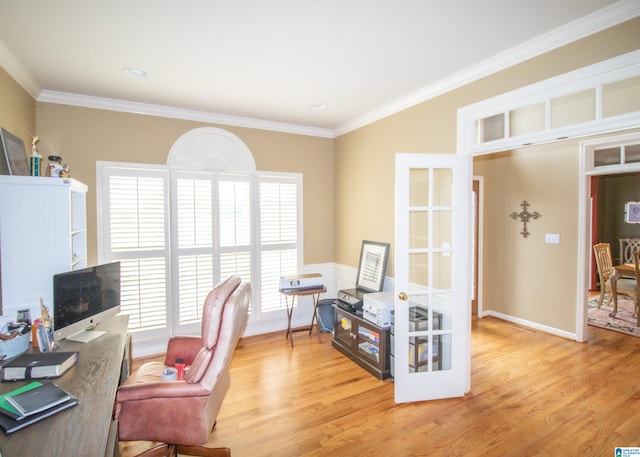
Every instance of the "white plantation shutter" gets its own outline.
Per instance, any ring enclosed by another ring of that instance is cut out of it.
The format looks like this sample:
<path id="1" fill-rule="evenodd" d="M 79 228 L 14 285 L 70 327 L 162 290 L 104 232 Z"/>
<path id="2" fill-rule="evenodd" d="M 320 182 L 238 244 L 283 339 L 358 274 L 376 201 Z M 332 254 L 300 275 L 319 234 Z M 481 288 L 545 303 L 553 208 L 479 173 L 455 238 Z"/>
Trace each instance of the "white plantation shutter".
<path id="1" fill-rule="evenodd" d="M 166 271 L 167 267 L 165 258 L 138 258 L 121 260 L 121 312 L 129 315 L 129 330 L 165 328 L 167 323 L 166 290 Z"/>
<path id="2" fill-rule="evenodd" d="M 130 315 L 129 327 L 131 331 L 147 332 L 151 335 L 172 335 L 188 331 L 201 321 L 203 300 L 214 285 L 225 277 L 235 274 L 252 283 L 253 297 L 249 319 L 277 319 L 280 323 L 285 302 L 278 290 L 280 276 L 299 272 L 302 264 L 302 242 L 301 209 L 302 179 L 300 174 L 260 173 L 229 173 L 209 171 L 170 170 L 156 166 L 98 162 L 98 212 L 100 261 L 122 260 L 122 311 Z"/>
<path id="3" fill-rule="evenodd" d="M 253 283 L 252 270 L 254 253 L 253 249 L 252 220 L 252 198 L 253 178 L 249 175 L 221 175 L 219 179 L 218 190 L 219 211 L 218 228 L 220 234 L 219 245 L 219 258 L 220 278 L 224 278 L 230 275 L 237 275 Z"/>
<path id="4" fill-rule="evenodd" d="M 251 189 L 248 175 L 243 181 L 231 180 L 234 177 L 229 176 L 227 177 L 221 177 L 219 184 L 219 213 L 220 247 L 230 247 L 249 246 L 251 242 Z"/>
<path id="5" fill-rule="evenodd" d="M 177 245 L 175 249 L 175 253 L 177 260 L 177 286 L 174 291 L 177 308 L 178 325 L 182 325 L 199 322 L 202 315 L 202 307 L 204 300 L 217 281 L 217 276 L 214 266 L 214 239 L 215 233 L 214 220 L 213 177 L 207 174 L 176 172 L 176 178 L 174 182 L 175 198 L 174 212 L 175 220 L 174 226 L 177 230 Z"/>
<path id="6" fill-rule="evenodd" d="M 99 211 L 99 218 L 103 217 L 108 228 L 106 237 L 108 242 L 103 244 L 101 252 L 107 251 L 108 261 L 121 261 L 121 313 L 129 315 L 129 329 L 161 329 L 167 326 L 168 265 L 167 261 L 169 253 L 167 205 L 168 197 L 168 172 L 160 170 L 135 170 L 118 168 L 103 171 L 102 187 L 106 186 L 102 208 L 107 211 Z"/>
<path id="7" fill-rule="evenodd" d="M 283 297 L 279 292 L 279 281 L 282 276 L 296 274 L 300 271 L 301 259 L 300 243 L 302 231 L 300 218 L 301 210 L 301 183 L 297 177 L 271 176 L 260 179 L 259 190 L 260 232 L 261 270 L 262 297 L 261 312 L 275 311 L 285 308 L 286 304 Z"/>

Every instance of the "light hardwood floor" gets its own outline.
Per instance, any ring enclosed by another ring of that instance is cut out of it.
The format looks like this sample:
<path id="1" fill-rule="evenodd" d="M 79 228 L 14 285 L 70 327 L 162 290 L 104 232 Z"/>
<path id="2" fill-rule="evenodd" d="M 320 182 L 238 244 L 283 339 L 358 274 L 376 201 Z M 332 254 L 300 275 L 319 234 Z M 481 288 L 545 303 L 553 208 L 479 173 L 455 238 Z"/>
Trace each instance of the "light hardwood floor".
<path id="1" fill-rule="evenodd" d="M 233 457 L 390 456 L 613 456 L 615 446 L 640 446 L 640 339 L 589 326 L 587 343 L 578 343 L 490 318 L 484 318 L 473 322 L 471 392 L 460 398 L 408 404 L 394 404 L 393 383 L 376 379 L 331 347 L 331 334 L 322 333 L 322 342 L 301 332 L 295 335 L 295 348 L 291 350 L 282 333 L 243 339 L 232 361 L 232 383 L 207 446 L 229 446 Z M 130 457 L 150 444 L 137 442 L 121 442 L 122 457 Z"/>

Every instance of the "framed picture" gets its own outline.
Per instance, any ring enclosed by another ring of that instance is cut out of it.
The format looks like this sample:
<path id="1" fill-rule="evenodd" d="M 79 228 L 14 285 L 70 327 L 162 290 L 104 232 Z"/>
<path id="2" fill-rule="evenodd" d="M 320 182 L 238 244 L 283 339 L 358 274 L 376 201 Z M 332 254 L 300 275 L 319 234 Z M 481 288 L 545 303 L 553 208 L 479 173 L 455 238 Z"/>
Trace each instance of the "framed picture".
<path id="1" fill-rule="evenodd" d="M 625 222 L 630 223 L 640 223 L 640 201 L 631 201 L 626 203 L 625 208 Z"/>
<path id="2" fill-rule="evenodd" d="M 0 174 L 9 175 L 22 175 L 26 176 L 30 174 L 24 145 L 23 141 L 3 128 L 0 128 Z"/>
<path id="3" fill-rule="evenodd" d="M 381 243 L 369 241 L 363 241 L 362 245 L 359 265 L 358 269 L 356 287 L 360 289 L 364 289 L 373 292 L 380 292 L 383 288 L 388 257 L 389 247 L 389 243 Z"/>

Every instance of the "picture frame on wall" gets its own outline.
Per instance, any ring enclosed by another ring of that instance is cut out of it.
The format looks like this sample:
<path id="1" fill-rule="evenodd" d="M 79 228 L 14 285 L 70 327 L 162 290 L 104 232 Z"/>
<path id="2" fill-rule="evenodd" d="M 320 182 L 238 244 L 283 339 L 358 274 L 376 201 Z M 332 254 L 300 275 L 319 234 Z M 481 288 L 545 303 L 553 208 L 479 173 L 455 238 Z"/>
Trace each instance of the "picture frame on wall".
<path id="1" fill-rule="evenodd" d="M 3 128 L 0 128 L 0 174 L 7 175 L 17 175 L 28 176 L 30 173 L 24 143 L 21 139 Z"/>
<path id="2" fill-rule="evenodd" d="M 640 201 L 628 201 L 625 206 L 625 223 L 636 223 L 640 224 Z"/>

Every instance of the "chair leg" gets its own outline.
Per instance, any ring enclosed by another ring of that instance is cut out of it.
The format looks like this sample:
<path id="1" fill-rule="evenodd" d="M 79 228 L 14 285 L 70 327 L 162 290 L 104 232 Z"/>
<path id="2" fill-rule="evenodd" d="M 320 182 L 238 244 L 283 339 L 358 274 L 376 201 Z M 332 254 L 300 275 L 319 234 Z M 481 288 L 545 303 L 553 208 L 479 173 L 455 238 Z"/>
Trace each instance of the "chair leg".
<path id="1" fill-rule="evenodd" d="M 231 453 L 229 448 L 209 448 L 201 446 L 176 445 L 163 443 L 155 446 L 135 456 L 136 457 L 177 457 L 178 454 L 199 457 L 231 457 Z"/>
<path id="2" fill-rule="evenodd" d="M 155 446 L 141 453 L 136 455 L 135 457 L 177 457 L 176 451 L 176 447 L 173 445 L 163 443 Z"/>
<path id="3" fill-rule="evenodd" d="M 177 453 L 186 455 L 202 457 L 231 457 L 231 453 L 229 448 L 208 448 L 201 446 L 193 446 L 177 445 Z"/>

